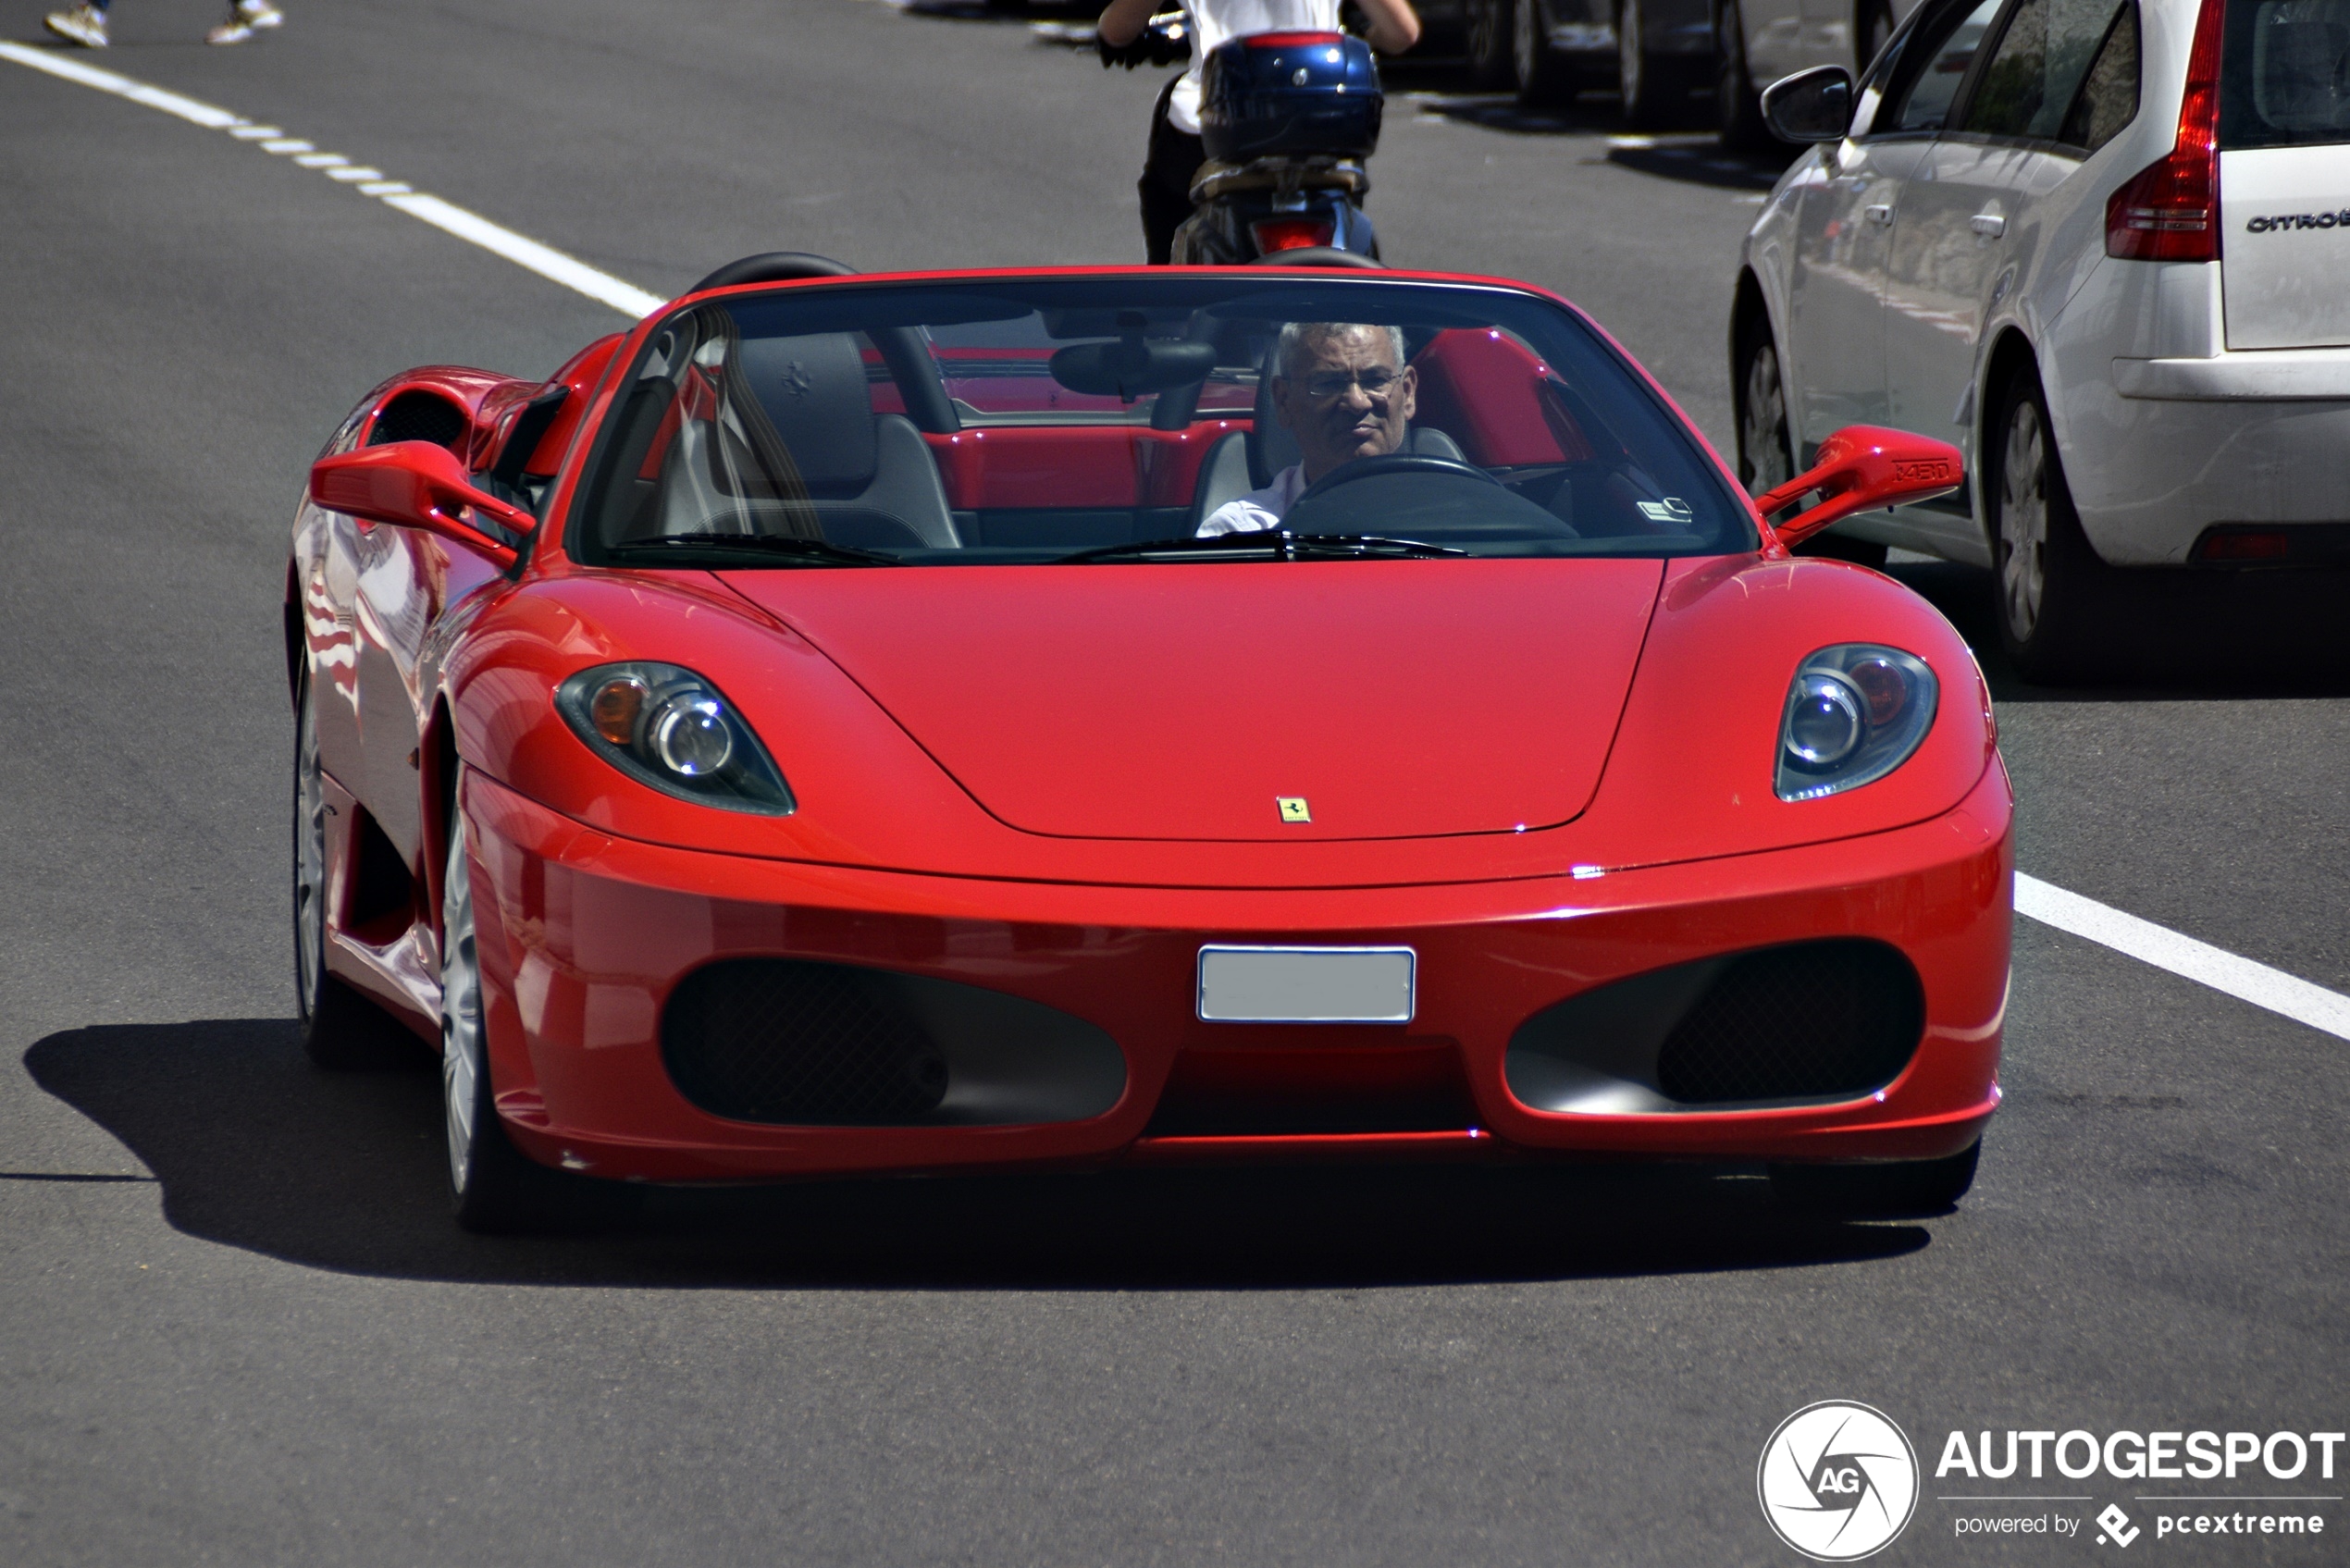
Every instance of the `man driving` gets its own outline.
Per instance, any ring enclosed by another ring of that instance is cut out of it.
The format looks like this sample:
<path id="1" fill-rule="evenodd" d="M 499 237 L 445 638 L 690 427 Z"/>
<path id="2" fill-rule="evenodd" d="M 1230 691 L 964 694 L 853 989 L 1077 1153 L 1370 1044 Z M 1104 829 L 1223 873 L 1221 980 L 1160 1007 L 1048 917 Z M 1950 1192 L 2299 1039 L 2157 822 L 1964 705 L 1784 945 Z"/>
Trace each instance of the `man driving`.
<path id="1" fill-rule="evenodd" d="M 1277 341 L 1270 399 L 1277 422 L 1296 438 L 1302 461 L 1279 472 L 1268 486 L 1224 504 L 1202 521 L 1199 537 L 1276 528 L 1305 489 L 1344 463 L 1401 451 L 1416 409 L 1416 374 L 1404 362 L 1404 336 L 1398 327 L 1339 323 L 1291 323 L 1284 326 Z"/>

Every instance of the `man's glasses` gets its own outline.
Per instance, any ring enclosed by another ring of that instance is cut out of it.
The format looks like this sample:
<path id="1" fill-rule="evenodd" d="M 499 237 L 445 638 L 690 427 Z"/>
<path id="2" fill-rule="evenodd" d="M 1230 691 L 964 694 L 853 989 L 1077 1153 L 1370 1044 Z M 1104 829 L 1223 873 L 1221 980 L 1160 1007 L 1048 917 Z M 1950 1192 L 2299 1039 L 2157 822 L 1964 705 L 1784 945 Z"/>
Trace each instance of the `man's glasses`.
<path id="1" fill-rule="evenodd" d="M 1334 401 L 1344 396 L 1351 388 L 1359 386 L 1367 396 L 1375 401 L 1386 399 L 1401 377 L 1401 372 L 1382 366 L 1373 366 L 1355 373 L 1323 372 L 1307 377 L 1303 384 L 1307 395 L 1317 401 Z"/>

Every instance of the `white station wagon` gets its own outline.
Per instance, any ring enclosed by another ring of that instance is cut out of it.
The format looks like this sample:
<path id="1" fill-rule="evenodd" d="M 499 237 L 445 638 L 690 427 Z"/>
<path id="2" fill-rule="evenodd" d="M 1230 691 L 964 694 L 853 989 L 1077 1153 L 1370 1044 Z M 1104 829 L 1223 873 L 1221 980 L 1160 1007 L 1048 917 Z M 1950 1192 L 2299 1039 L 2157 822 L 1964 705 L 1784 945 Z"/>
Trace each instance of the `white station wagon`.
<path id="1" fill-rule="evenodd" d="M 1744 243 L 1734 301 L 1732 354 L 1741 474 L 1757 493 L 1800 469 L 1820 438 L 1849 423 L 1886 424 L 1953 441 L 1967 454 L 1970 486 L 1946 502 L 1842 525 L 1850 553 L 1900 545 L 1996 570 L 2007 651 L 2028 678 L 2058 679 L 2094 655 L 2120 568 L 2350 565 L 2350 0 L 1926 0 L 1895 32 L 1857 84 L 1837 66 L 1798 73 L 1765 94 L 1775 130 L 1816 144 L 1782 179 Z"/>

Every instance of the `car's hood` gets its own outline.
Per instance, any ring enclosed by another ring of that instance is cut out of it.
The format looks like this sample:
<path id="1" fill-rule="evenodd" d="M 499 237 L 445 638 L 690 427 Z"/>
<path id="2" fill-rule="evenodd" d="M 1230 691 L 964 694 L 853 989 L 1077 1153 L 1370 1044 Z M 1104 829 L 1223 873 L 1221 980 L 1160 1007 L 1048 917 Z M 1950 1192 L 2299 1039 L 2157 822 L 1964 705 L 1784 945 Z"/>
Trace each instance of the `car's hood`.
<path id="1" fill-rule="evenodd" d="M 1657 560 L 1094 565 L 725 573 L 728 584 L 807 637 L 848 673 L 994 816 L 1028 833 L 1093 838 L 1236 840 L 1382 838 L 1522 831 L 1575 818 L 1590 799 L 1608 755 L 1663 574 Z M 792 747 L 821 737 L 767 736 L 788 773 Z M 1285 821 L 1280 800 L 1303 800 L 1309 821 Z"/>

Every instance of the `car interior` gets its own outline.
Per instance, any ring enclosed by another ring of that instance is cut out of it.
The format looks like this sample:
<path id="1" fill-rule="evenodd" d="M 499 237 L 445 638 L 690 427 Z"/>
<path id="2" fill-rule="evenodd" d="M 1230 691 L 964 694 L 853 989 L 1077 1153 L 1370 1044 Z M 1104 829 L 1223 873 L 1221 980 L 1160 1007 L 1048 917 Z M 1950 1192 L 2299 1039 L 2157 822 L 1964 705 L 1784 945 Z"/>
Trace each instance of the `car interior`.
<path id="1" fill-rule="evenodd" d="M 1208 515 L 1299 462 L 1299 444 L 1273 411 L 1279 319 L 1182 307 L 993 309 L 981 320 L 871 324 L 859 330 L 764 331 L 716 302 L 685 312 L 651 344 L 612 417 L 585 506 L 584 548 L 631 563 L 657 563 L 664 543 L 770 551 L 773 563 L 848 562 L 855 551 L 916 563 L 1038 562 L 1149 542 L 1194 540 Z M 1317 536 L 1405 537 L 1445 554 L 1701 553 L 1751 526 L 1690 443 L 1651 408 L 1626 406 L 1639 392 L 1563 372 L 1519 334 L 1499 325 L 1400 323 L 1416 388 L 1416 413 L 1395 455 L 1335 470 L 1300 500 L 1285 529 Z"/>

